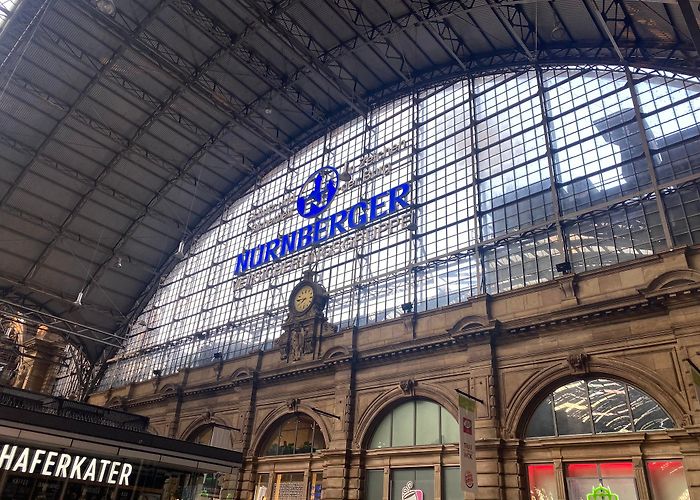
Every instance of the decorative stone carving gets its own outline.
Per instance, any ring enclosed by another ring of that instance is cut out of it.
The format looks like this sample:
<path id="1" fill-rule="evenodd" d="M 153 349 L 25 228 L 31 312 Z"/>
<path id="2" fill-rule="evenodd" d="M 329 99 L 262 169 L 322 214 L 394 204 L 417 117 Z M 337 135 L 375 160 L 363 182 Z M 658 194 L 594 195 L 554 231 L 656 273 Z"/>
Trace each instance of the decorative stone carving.
<path id="1" fill-rule="evenodd" d="M 578 352 L 569 354 L 567 358 L 567 362 L 569 366 L 574 374 L 587 373 L 588 371 L 588 365 L 590 356 L 584 352 Z"/>
<path id="2" fill-rule="evenodd" d="M 298 408 L 300 403 L 300 399 L 296 398 L 294 398 L 287 401 L 286 404 L 288 408 L 291 412 L 296 412 Z"/>
<path id="3" fill-rule="evenodd" d="M 414 396 L 415 394 L 415 387 L 417 384 L 414 379 L 409 379 L 400 381 L 399 386 L 401 390 L 404 394 Z"/>

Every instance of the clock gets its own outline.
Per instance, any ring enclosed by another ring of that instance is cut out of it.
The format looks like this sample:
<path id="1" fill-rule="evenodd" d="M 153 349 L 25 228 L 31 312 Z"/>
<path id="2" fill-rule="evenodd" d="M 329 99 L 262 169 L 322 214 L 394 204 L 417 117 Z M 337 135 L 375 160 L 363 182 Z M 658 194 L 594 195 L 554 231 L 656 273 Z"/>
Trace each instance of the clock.
<path id="1" fill-rule="evenodd" d="M 293 307 L 296 312 L 301 313 L 309 309 L 314 301 L 315 295 L 314 288 L 307 284 L 298 289 L 292 298 Z"/>

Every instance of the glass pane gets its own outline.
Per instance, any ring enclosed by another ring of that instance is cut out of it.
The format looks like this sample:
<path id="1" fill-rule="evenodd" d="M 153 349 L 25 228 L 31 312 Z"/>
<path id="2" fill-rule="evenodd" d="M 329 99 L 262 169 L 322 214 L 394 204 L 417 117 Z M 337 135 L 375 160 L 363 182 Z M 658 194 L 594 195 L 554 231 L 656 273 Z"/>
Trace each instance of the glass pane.
<path id="1" fill-rule="evenodd" d="M 440 406 L 434 402 L 423 400 L 419 400 L 415 402 L 416 406 L 416 445 L 440 444 Z"/>
<path id="2" fill-rule="evenodd" d="M 441 443 L 446 444 L 459 442 L 459 430 L 457 422 L 453 416 L 444 408 L 440 406 L 441 428 L 442 435 L 441 438 Z"/>
<path id="3" fill-rule="evenodd" d="M 392 410 L 393 418 L 391 446 L 395 447 L 400 446 L 411 446 L 415 444 L 415 402 L 411 401 L 403 404 Z"/>
<path id="4" fill-rule="evenodd" d="M 309 500 L 321 500 L 322 490 L 323 472 L 311 472 L 310 476 L 309 487 Z"/>
<path id="5" fill-rule="evenodd" d="M 566 473 L 567 477 L 585 477 L 598 478 L 598 471 L 596 463 L 577 463 L 575 464 L 568 464 L 566 467 Z"/>
<path id="6" fill-rule="evenodd" d="M 606 462 L 604 463 L 600 463 L 600 473 L 601 477 L 605 478 L 616 477 L 634 477 L 633 466 L 632 462 Z"/>
<path id="7" fill-rule="evenodd" d="M 646 463 L 648 480 L 651 492 L 651 496 L 652 500 L 686 500 L 690 498 L 684 472 L 683 466 L 681 461 L 651 461 Z"/>
<path id="8" fill-rule="evenodd" d="M 528 480 L 530 495 L 530 500 L 559 500 L 557 490 L 555 472 L 553 464 L 539 464 L 537 465 L 528 465 Z"/>
<path id="9" fill-rule="evenodd" d="M 442 493 L 442 500 L 463 500 L 464 496 L 461 490 L 460 477 L 460 469 L 457 467 L 444 467 L 442 470 L 443 474 Z"/>
<path id="10" fill-rule="evenodd" d="M 430 468 L 423 468 L 419 469 L 392 469 L 391 474 L 391 487 L 390 500 L 419 500 L 421 492 L 423 500 L 434 500 L 434 469 Z"/>
<path id="11" fill-rule="evenodd" d="M 559 435 L 588 434 L 592 433 L 586 385 L 583 381 L 577 381 L 566 385 L 558 389 L 554 393 L 554 399 L 557 427 Z"/>
<path id="12" fill-rule="evenodd" d="M 591 380 L 588 385 L 590 401 L 594 424 L 595 433 L 620 432 L 631 432 L 633 429 L 624 385 L 618 382 L 604 379 Z"/>
<path id="13" fill-rule="evenodd" d="M 554 436 L 555 434 L 554 422 L 551 397 L 548 396 L 537 408 L 529 421 L 526 433 L 526 437 L 533 437 Z"/>
<path id="14" fill-rule="evenodd" d="M 392 447 L 391 440 L 391 430 L 393 413 L 390 414 L 383 418 L 383 419 L 375 431 L 372 437 L 369 448 L 372 449 Z"/>
<path id="15" fill-rule="evenodd" d="M 287 473 L 285 474 L 277 474 L 273 488 L 273 498 L 276 500 L 298 500 L 303 497 L 304 483 L 304 473 Z"/>
<path id="16" fill-rule="evenodd" d="M 643 431 L 665 429 L 669 429 L 674 427 L 674 423 L 668 414 L 658 403 L 645 393 L 631 386 L 628 386 L 630 403 L 634 420 L 634 427 L 636 431 Z"/>
<path id="17" fill-rule="evenodd" d="M 295 453 L 307 453 L 311 452 L 313 436 L 314 426 L 315 423 L 309 419 L 303 418 L 298 418 L 298 425 L 295 443 Z"/>
<path id="18" fill-rule="evenodd" d="M 254 499 L 259 500 L 268 499 L 268 488 L 269 474 L 264 473 L 262 474 L 258 474 L 257 479 L 255 490 L 255 494 Z"/>
<path id="19" fill-rule="evenodd" d="M 384 475 L 383 470 L 366 470 L 365 498 L 368 500 L 383 500 L 383 485 Z"/>

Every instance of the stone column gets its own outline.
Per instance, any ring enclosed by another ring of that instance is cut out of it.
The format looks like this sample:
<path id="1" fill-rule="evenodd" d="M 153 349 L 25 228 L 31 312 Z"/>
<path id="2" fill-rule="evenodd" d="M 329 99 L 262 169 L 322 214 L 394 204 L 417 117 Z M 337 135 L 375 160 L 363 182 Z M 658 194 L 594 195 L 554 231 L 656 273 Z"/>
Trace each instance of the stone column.
<path id="1" fill-rule="evenodd" d="M 36 336 L 24 342 L 24 357 L 21 370 L 24 375 L 16 381 L 19 388 L 35 392 L 50 393 L 56 380 L 57 374 L 63 351 L 64 345 L 63 341 L 55 335 L 49 333 L 40 327 Z"/>

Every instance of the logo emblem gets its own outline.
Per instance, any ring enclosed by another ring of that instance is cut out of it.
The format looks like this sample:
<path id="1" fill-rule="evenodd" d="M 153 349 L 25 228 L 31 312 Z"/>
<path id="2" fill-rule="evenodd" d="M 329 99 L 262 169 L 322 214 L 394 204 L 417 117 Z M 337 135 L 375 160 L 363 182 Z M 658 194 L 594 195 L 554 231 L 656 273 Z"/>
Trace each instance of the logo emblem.
<path id="1" fill-rule="evenodd" d="M 330 166 L 325 166 L 312 174 L 302 186 L 297 199 L 297 211 L 302 217 L 309 218 L 315 217 L 324 211 L 330 204 L 336 194 L 339 180 L 339 175 L 336 169 Z"/>

